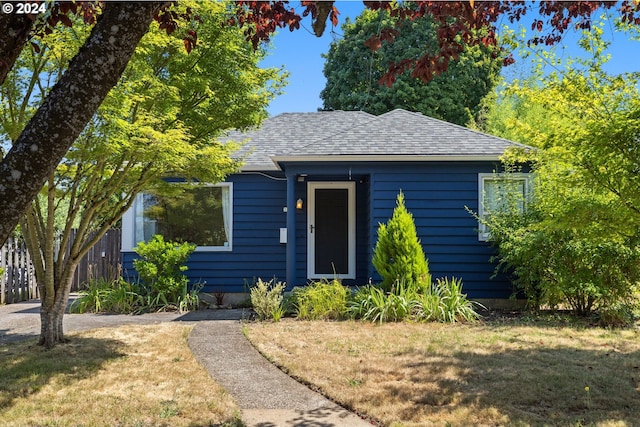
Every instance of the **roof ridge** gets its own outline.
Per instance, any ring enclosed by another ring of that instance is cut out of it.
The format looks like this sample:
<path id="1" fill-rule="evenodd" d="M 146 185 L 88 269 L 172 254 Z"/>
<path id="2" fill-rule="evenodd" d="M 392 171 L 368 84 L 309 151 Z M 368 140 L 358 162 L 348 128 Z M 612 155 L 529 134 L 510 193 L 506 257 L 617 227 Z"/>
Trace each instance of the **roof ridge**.
<path id="1" fill-rule="evenodd" d="M 385 113 L 377 117 L 389 115 L 395 112 L 403 112 L 414 115 L 419 116 L 424 119 L 431 121 L 434 121 L 442 123 L 448 126 L 452 126 L 468 132 L 470 132 L 487 137 L 494 138 L 499 140 L 504 141 L 512 145 L 518 145 L 527 148 L 531 148 L 525 144 L 515 141 L 510 140 L 474 129 L 468 127 L 430 116 L 423 114 L 419 112 L 409 111 L 401 108 L 397 108 L 393 110 Z"/>
<path id="2" fill-rule="evenodd" d="M 342 133 L 356 128 L 362 125 L 367 124 L 379 118 L 379 116 L 374 115 L 370 113 L 360 110 L 332 110 L 328 112 L 351 113 L 362 113 L 367 116 L 368 120 L 358 123 L 356 123 L 349 127 L 346 127 L 335 133 L 337 134 Z M 323 137 L 319 139 L 315 139 L 306 144 L 291 150 L 289 152 L 295 151 L 299 151 L 313 145 L 329 139 L 335 137 L 335 134 L 327 137 Z"/>

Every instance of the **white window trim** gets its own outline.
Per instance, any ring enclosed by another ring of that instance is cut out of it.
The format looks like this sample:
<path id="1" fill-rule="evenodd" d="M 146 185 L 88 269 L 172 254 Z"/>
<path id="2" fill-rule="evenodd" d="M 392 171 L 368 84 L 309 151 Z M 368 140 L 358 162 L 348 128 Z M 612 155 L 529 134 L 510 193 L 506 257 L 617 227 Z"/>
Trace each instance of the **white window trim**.
<path id="1" fill-rule="evenodd" d="M 315 189 L 346 189 L 348 196 L 348 273 L 344 274 L 338 274 L 340 279 L 356 279 L 356 264 L 355 260 L 356 254 L 356 191 L 355 182 L 351 181 L 326 182 L 322 181 L 316 181 L 307 183 L 307 196 L 308 200 L 307 215 L 307 279 L 327 279 L 327 274 L 316 274 L 315 269 L 315 234 L 311 233 L 311 227 L 308 225 L 315 225 Z"/>
<path id="2" fill-rule="evenodd" d="M 135 239 L 136 227 L 136 220 L 137 216 L 143 214 L 139 211 L 142 204 L 142 199 L 144 192 L 140 192 L 136 197 L 130 209 L 123 215 L 122 222 L 122 252 L 132 252 L 137 244 Z M 232 251 L 233 247 L 234 201 L 233 203 L 233 182 L 224 182 L 214 184 L 202 184 L 209 187 L 228 187 L 229 191 L 229 209 L 230 227 L 228 235 L 228 246 L 197 246 L 195 252 L 227 252 Z"/>
<path id="3" fill-rule="evenodd" d="M 478 173 L 478 217 L 482 219 L 486 213 L 484 207 L 485 185 L 485 181 L 498 179 L 505 180 L 524 181 L 524 190 L 525 204 L 530 190 L 531 178 L 531 174 L 527 173 Z M 486 225 L 479 220 L 478 227 L 478 241 L 490 241 L 490 233 L 487 229 Z"/>

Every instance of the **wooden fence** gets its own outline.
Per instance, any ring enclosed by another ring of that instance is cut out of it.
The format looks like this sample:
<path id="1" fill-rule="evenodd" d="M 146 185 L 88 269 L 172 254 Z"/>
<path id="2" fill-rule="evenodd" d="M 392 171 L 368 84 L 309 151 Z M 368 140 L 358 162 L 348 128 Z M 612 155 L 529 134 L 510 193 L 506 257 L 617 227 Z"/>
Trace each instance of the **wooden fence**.
<path id="1" fill-rule="evenodd" d="M 4 272 L 0 277 L 0 304 L 7 304 L 14 303 L 39 297 L 35 277 L 35 272 L 29 254 L 23 241 L 10 238 L 0 250 L 0 272 Z"/>
<path id="2" fill-rule="evenodd" d="M 80 262 L 75 272 L 72 288 L 73 291 L 81 290 L 89 279 L 94 279 L 103 278 L 109 280 L 117 279 L 121 274 L 121 233 L 120 229 L 111 229 L 95 244 Z M 71 236 L 71 243 L 75 237 L 75 230 Z"/>
<path id="3" fill-rule="evenodd" d="M 6 304 L 38 298 L 38 294 L 35 271 L 25 244 L 21 240 L 9 239 L 5 245 L 0 248 L 0 271 L 4 270 L 4 274 L 0 274 L 0 304 Z M 121 234 L 119 229 L 113 229 L 108 231 L 80 262 L 75 272 L 71 291 L 81 290 L 89 279 L 104 278 L 108 280 L 114 279 L 120 276 L 120 266 Z M 76 236 L 74 232 L 71 241 Z"/>

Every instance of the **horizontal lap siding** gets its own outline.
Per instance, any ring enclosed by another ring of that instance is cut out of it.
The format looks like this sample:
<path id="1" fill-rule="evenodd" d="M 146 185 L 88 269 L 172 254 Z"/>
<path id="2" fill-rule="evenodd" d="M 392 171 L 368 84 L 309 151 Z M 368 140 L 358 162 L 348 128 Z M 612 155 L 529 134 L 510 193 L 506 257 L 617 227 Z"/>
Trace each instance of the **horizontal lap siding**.
<path id="1" fill-rule="evenodd" d="M 192 283 L 204 283 L 204 292 L 247 292 L 246 283 L 251 284 L 255 278 L 285 280 L 286 272 L 286 245 L 280 243 L 280 228 L 286 227 L 286 213 L 282 211 L 286 203 L 286 180 L 273 180 L 258 174 L 231 175 L 226 181 L 233 182 L 233 231 L 232 252 L 194 252 L 189 259 L 187 275 Z M 124 266 L 130 274 L 135 273 L 132 263 L 135 253 L 123 253 Z"/>
<path id="2" fill-rule="evenodd" d="M 431 163 L 415 164 L 401 168 L 381 165 L 372 177 L 373 193 L 371 233 L 376 240 L 378 223 L 386 223 L 393 213 L 398 192 L 402 188 L 407 209 L 412 213 L 423 248 L 428 259 L 431 273 L 434 279 L 441 277 L 457 277 L 463 279 L 463 291 L 473 298 L 506 298 L 510 296 L 512 288 L 508 281 L 503 278 L 491 279 L 495 265 L 490 263 L 490 258 L 494 252 L 488 243 L 478 241 L 477 222 L 465 207 L 475 212 L 478 208 L 478 172 L 491 173 L 496 169 L 496 165 L 490 163 L 470 162 L 460 163 Z"/>
<path id="3" fill-rule="evenodd" d="M 422 163 L 355 163 L 348 166 L 353 169 L 353 175 L 331 174 L 331 168 L 326 165 L 306 165 L 305 171 L 309 173 L 305 182 L 295 182 L 295 197 L 303 199 L 305 209 L 296 212 L 296 236 L 289 236 L 289 241 L 296 240 L 296 285 L 305 284 L 307 275 L 307 181 L 314 180 L 356 181 L 357 227 L 357 279 L 349 284 L 364 285 L 372 275 L 374 281 L 379 279 L 371 263 L 371 258 L 376 241 L 378 224 L 391 218 L 399 189 L 404 192 L 406 206 L 413 215 L 434 278 L 447 276 L 463 278 L 463 291 L 473 298 L 507 298 L 511 293 L 511 285 L 503 278 L 491 279 L 495 266 L 489 262 L 494 250 L 485 242 L 478 242 L 477 221 L 465 210 L 465 206 L 474 211 L 478 209 L 478 173 L 492 173 L 498 165 L 487 162 L 426 162 Z M 286 244 L 279 244 L 279 229 L 286 227 L 286 181 L 270 179 L 257 174 L 243 174 L 228 177 L 233 184 L 234 217 L 233 226 L 233 250 L 229 252 L 196 252 L 191 257 L 187 273 L 192 282 L 206 282 L 205 291 L 246 292 L 245 282 L 251 283 L 255 278 L 286 280 Z M 134 253 L 123 253 L 124 267 L 131 273 Z"/>

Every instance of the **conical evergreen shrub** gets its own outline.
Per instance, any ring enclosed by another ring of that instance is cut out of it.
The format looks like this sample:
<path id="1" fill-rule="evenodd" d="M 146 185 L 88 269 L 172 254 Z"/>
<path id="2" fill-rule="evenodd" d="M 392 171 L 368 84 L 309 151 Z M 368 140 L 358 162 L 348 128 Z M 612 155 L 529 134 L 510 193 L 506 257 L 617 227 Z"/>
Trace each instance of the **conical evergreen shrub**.
<path id="1" fill-rule="evenodd" d="M 426 259 L 420 242 L 418 238 L 412 214 L 405 207 L 403 194 L 401 190 L 397 198 L 397 205 L 391 218 L 386 225 L 381 223 L 378 229 L 378 240 L 375 247 L 372 263 L 383 280 L 382 287 L 386 292 L 393 292 L 395 284 L 401 282 L 408 286 L 420 284 L 430 286 L 431 279 L 429 273 L 428 263 Z"/>

